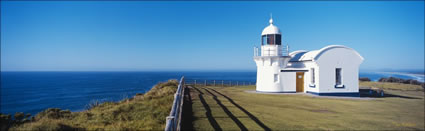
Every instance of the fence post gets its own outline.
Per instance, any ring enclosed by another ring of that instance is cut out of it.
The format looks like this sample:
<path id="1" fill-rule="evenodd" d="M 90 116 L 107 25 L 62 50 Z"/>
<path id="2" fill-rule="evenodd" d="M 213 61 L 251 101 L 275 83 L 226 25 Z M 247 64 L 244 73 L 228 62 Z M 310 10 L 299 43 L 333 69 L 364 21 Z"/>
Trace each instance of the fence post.
<path id="1" fill-rule="evenodd" d="M 205 79 L 204 84 L 204 86 L 207 86 L 207 81 Z"/>
<path id="2" fill-rule="evenodd" d="M 224 80 L 222 80 L 222 85 L 224 88 Z"/>
<path id="3" fill-rule="evenodd" d="M 194 86 L 196 86 L 196 80 L 194 80 Z"/>
<path id="4" fill-rule="evenodd" d="M 237 81 L 237 86 L 239 86 L 239 81 Z"/>
<path id="5" fill-rule="evenodd" d="M 176 126 L 173 125 L 174 121 L 174 116 L 167 116 L 166 119 L 166 129 L 170 129 L 171 127 L 171 130 L 175 130 L 174 127 Z"/>
<path id="6" fill-rule="evenodd" d="M 214 80 L 214 86 L 216 86 L 216 80 Z"/>

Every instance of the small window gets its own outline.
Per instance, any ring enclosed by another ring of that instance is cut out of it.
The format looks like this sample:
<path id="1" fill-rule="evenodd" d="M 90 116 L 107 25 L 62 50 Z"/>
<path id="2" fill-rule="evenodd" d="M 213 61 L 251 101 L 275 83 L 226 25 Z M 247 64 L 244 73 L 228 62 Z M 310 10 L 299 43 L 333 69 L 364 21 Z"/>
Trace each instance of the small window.
<path id="1" fill-rule="evenodd" d="M 336 85 L 342 85 L 342 68 L 336 68 Z"/>
<path id="2" fill-rule="evenodd" d="M 315 69 L 313 68 L 311 68 L 311 84 L 315 84 Z"/>
<path id="3" fill-rule="evenodd" d="M 280 34 L 276 34 L 276 39 L 275 44 L 277 45 L 281 45 L 281 35 Z"/>
<path id="4" fill-rule="evenodd" d="M 273 35 L 267 35 L 268 39 L 267 43 L 270 45 L 274 45 L 275 43 L 275 36 Z"/>
<path id="5" fill-rule="evenodd" d="M 275 83 L 279 82 L 279 75 L 278 74 L 274 74 L 274 81 Z"/>
<path id="6" fill-rule="evenodd" d="M 269 34 L 267 35 L 263 35 L 262 38 L 262 45 L 281 45 L 281 35 L 279 34 Z"/>

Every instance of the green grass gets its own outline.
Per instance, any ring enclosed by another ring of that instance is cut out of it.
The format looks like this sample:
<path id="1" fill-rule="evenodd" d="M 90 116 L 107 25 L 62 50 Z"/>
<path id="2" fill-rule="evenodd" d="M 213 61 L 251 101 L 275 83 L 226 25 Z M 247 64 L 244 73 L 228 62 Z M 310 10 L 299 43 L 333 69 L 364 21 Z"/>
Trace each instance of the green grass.
<path id="1" fill-rule="evenodd" d="M 11 127 L 11 130 L 61 130 L 74 129 L 97 130 L 163 130 L 165 126 L 165 119 L 169 114 L 174 98 L 173 94 L 175 93 L 178 83 L 176 80 L 171 80 L 167 82 L 158 84 L 145 94 L 141 94 L 137 95 L 132 98 L 120 101 L 121 102 L 108 102 L 93 106 L 91 109 L 80 112 L 73 112 L 56 109 L 49 109 L 40 113 L 35 116 L 35 121 Z"/>
<path id="2" fill-rule="evenodd" d="M 207 90 L 214 94 L 220 102 L 231 112 L 232 116 L 236 116 L 236 121 L 242 122 L 243 126 L 251 130 L 265 130 L 257 122 L 235 105 L 223 96 L 213 91 L 213 89 L 228 97 L 241 107 L 251 114 L 267 127 L 273 130 L 282 129 L 293 130 L 392 130 L 424 130 L 424 93 L 422 87 L 413 85 L 389 83 L 365 82 L 361 82 L 360 86 L 382 86 L 385 92 L 402 96 L 406 96 L 405 98 L 395 97 L 391 97 L 367 99 L 346 99 L 319 97 L 313 97 L 309 95 L 298 94 L 294 95 L 267 94 L 249 93 L 245 91 L 251 90 L 255 90 L 255 86 L 229 87 L 197 87 L 203 94 L 201 95 L 211 110 L 212 118 L 208 119 L 206 108 L 199 98 L 200 93 L 196 89 L 191 89 L 193 115 L 194 117 L 193 126 L 195 130 L 213 130 L 211 119 L 215 120 L 218 125 L 221 129 L 232 130 L 240 130 L 240 126 L 236 125 L 234 120 L 230 117 Z"/>

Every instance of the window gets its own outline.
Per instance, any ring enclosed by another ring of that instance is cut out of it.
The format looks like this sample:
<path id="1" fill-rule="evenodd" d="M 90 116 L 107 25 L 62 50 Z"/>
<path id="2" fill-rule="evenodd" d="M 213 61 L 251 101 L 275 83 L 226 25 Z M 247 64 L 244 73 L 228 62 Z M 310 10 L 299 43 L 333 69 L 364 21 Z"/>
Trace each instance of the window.
<path id="1" fill-rule="evenodd" d="M 275 44 L 277 45 L 281 45 L 281 35 L 277 34 L 276 33 L 276 37 Z"/>
<path id="2" fill-rule="evenodd" d="M 275 41 L 274 37 L 276 36 L 272 35 L 267 35 L 268 38 L 267 43 L 267 44 L 272 45 L 274 45 L 275 42 L 274 39 Z"/>
<path id="3" fill-rule="evenodd" d="M 315 72 L 314 68 L 311 68 L 311 84 L 315 84 Z"/>
<path id="4" fill-rule="evenodd" d="M 281 35 L 279 34 L 270 34 L 268 35 L 263 35 L 262 38 L 262 45 L 266 44 L 269 45 L 281 45 Z"/>
<path id="5" fill-rule="evenodd" d="M 274 81 L 275 83 L 279 82 L 279 75 L 278 74 L 274 74 Z"/>
<path id="6" fill-rule="evenodd" d="M 342 85 L 342 68 L 336 68 L 336 85 Z"/>

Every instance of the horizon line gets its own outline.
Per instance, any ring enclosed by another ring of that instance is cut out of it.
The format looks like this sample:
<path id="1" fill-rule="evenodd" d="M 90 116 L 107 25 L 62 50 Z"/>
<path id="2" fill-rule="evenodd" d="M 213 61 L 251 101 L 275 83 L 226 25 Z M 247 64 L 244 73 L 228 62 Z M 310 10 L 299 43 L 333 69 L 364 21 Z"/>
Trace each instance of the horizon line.
<path id="1" fill-rule="evenodd" d="M 256 72 L 256 70 L 254 69 L 250 70 L 236 69 L 228 69 L 208 70 L 180 70 L 176 69 L 178 70 L 0 70 L 0 72 L 218 72 Z M 420 71 L 425 72 L 425 68 L 423 69 L 387 69 L 383 68 L 381 69 L 359 69 L 359 73 L 361 71 Z"/>

